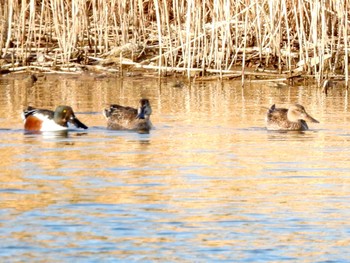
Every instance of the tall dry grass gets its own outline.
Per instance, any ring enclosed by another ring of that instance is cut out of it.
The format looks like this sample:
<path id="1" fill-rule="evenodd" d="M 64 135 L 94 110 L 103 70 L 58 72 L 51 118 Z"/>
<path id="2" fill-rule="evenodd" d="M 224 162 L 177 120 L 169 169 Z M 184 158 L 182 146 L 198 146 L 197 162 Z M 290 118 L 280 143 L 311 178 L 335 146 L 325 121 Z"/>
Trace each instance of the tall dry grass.
<path id="1" fill-rule="evenodd" d="M 326 1 L 312 0 L 240 0 L 236 1 L 226 0 L 55 0 L 0 0 L 0 48 L 3 67 L 14 68 L 18 67 L 47 68 L 57 67 L 61 70 L 69 70 L 82 64 L 107 66 L 127 64 L 148 69 L 156 69 L 159 73 L 176 71 L 183 72 L 190 76 L 214 73 L 220 76 L 240 72 L 243 82 L 246 74 L 253 74 L 252 69 L 273 74 L 277 73 L 289 76 L 302 75 L 315 77 L 319 83 L 324 79 L 341 73 L 348 83 L 349 5 L 348 1 L 330 0 Z"/>

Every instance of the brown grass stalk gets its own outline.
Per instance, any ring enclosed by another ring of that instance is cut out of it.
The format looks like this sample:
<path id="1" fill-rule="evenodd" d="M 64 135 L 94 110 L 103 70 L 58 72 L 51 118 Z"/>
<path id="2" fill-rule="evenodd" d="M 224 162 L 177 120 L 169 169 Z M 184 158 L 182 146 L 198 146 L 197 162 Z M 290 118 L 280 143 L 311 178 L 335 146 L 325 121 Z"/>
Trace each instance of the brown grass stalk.
<path id="1" fill-rule="evenodd" d="M 185 74 L 189 77 L 197 75 L 216 74 L 220 77 L 233 68 L 240 67 L 243 83 L 247 72 L 252 72 L 256 69 L 274 71 L 276 75 L 287 71 L 291 76 L 296 72 L 313 76 L 319 83 L 340 73 L 344 74 L 344 80 L 348 81 L 349 13 L 350 6 L 347 1 L 269 0 L 238 1 L 222 0 L 94 0 L 19 0 L 0 0 L 0 51 L 2 68 L 10 68 L 9 63 L 25 66 L 48 62 L 63 69 L 65 64 L 73 63 L 82 64 L 92 64 L 101 59 L 101 66 L 120 68 L 123 60 L 128 58 L 137 64 L 148 65 L 152 68 L 156 62 L 157 73 L 173 71 Z"/>

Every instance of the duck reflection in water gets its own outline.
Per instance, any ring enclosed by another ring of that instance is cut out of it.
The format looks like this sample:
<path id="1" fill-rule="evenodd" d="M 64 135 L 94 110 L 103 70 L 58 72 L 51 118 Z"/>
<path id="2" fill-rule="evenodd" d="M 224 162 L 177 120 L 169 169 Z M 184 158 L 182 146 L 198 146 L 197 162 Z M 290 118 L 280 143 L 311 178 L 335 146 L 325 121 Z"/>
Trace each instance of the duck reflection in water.
<path id="1" fill-rule="evenodd" d="M 40 135 L 44 138 L 46 139 L 55 138 L 68 138 L 68 132 L 67 130 L 55 131 L 30 131 L 26 130 L 25 129 L 24 134 L 29 136 L 34 135 Z"/>
<path id="2" fill-rule="evenodd" d="M 32 131 L 24 130 L 24 135 L 26 135 L 28 137 L 37 137 L 35 136 L 40 135 L 45 139 L 66 138 L 79 137 L 88 135 L 88 133 L 86 132 L 80 132 L 76 130 L 70 130 L 50 131 Z"/>
<path id="3" fill-rule="evenodd" d="M 320 123 L 308 114 L 303 106 L 299 104 L 295 104 L 291 105 L 288 109 L 284 108 L 276 108 L 275 104 L 268 109 L 266 117 L 266 126 L 267 130 L 282 131 L 303 131 L 308 130 L 307 122 Z"/>
<path id="4" fill-rule="evenodd" d="M 148 133 L 152 128 L 152 124 L 150 120 L 150 116 L 153 112 L 148 99 L 143 98 L 139 102 L 139 106 L 137 109 L 135 108 L 114 104 L 103 110 L 103 114 L 107 120 L 107 128 L 113 130 L 125 130 L 136 131 L 140 133 Z"/>

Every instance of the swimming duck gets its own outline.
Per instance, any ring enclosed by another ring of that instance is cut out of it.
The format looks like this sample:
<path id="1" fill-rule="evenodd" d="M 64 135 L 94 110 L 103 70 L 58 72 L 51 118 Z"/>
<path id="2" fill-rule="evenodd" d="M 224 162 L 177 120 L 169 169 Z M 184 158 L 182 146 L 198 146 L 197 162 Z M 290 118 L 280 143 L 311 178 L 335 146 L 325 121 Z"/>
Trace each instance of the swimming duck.
<path id="1" fill-rule="evenodd" d="M 139 102 L 139 107 L 137 109 L 130 107 L 118 105 L 116 104 L 110 105 L 110 107 L 103 110 L 103 114 L 107 120 L 107 128 L 114 130 L 131 130 L 141 132 L 148 132 L 152 128 L 152 124 L 150 120 L 150 116 L 152 112 L 152 108 L 151 107 L 148 99 L 141 99 Z"/>
<path id="2" fill-rule="evenodd" d="M 28 108 L 23 111 L 22 116 L 24 123 L 24 129 L 28 131 L 57 131 L 68 130 L 68 123 L 72 124 L 76 127 L 86 129 L 89 128 L 78 119 L 77 119 L 71 107 L 69 106 L 58 106 L 55 111 L 44 109 L 40 109 L 29 106 Z"/>
<path id="3" fill-rule="evenodd" d="M 303 131 L 308 129 L 308 124 L 307 126 L 306 120 L 314 123 L 320 123 L 308 114 L 303 106 L 299 104 L 295 104 L 291 105 L 288 109 L 284 108 L 276 108 L 275 104 L 268 109 L 266 119 L 266 126 L 268 130 L 286 130 Z"/>

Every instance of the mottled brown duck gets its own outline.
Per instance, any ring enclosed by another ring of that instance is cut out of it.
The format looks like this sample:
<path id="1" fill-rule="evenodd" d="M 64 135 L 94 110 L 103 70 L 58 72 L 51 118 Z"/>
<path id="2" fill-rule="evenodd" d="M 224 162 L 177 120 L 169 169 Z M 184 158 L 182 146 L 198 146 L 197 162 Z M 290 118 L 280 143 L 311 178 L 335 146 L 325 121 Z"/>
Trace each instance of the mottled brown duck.
<path id="1" fill-rule="evenodd" d="M 139 107 L 137 109 L 131 107 L 114 104 L 111 105 L 107 108 L 103 110 L 103 114 L 107 120 L 107 128 L 114 130 L 127 130 L 141 132 L 149 132 L 150 129 L 152 129 L 152 124 L 150 120 L 150 116 L 153 112 L 148 99 L 141 99 L 139 103 Z"/>
<path id="2" fill-rule="evenodd" d="M 276 130 L 297 131 L 301 131 L 308 130 L 307 122 L 320 123 L 308 114 L 303 106 L 299 104 L 295 104 L 291 105 L 288 109 L 284 108 L 276 108 L 275 104 L 268 109 L 266 117 L 266 126 L 267 130 Z"/>

